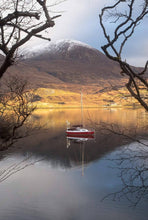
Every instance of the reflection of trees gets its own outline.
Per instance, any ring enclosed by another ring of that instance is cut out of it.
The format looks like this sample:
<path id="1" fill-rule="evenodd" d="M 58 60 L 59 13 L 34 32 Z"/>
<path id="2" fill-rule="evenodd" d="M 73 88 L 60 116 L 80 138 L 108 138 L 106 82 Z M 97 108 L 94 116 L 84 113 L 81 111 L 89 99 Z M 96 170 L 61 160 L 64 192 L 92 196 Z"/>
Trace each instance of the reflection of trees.
<path id="1" fill-rule="evenodd" d="M 120 140 L 124 139 L 124 144 L 129 144 L 125 147 L 121 147 L 114 155 L 110 160 L 114 163 L 113 168 L 118 169 L 119 173 L 119 177 L 121 180 L 122 185 L 121 189 L 106 196 L 105 198 L 111 197 L 114 200 L 120 200 L 125 197 L 132 205 L 132 206 L 136 206 L 140 201 L 148 197 L 148 135 L 147 130 L 148 132 L 147 116 L 143 120 L 137 118 L 136 123 L 131 126 L 126 126 L 120 125 L 116 123 L 108 123 L 102 122 L 96 126 L 102 133 L 108 135 L 109 140 L 111 135 L 116 135 Z M 123 143 L 119 145 L 119 146 L 123 146 Z"/>
<path id="2" fill-rule="evenodd" d="M 118 169 L 119 171 L 119 177 L 121 180 L 122 185 L 121 189 L 106 196 L 104 199 L 110 197 L 114 200 L 122 200 L 120 199 L 125 198 L 132 204 L 130 205 L 135 206 L 141 202 L 145 199 L 148 199 L 148 148 L 143 146 L 143 144 L 139 144 L 135 143 L 123 148 L 119 150 L 116 154 L 111 160 L 115 165 L 114 167 Z"/>
<path id="3" fill-rule="evenodd" d="M 131 127 L 132 126 L 128 127 L 122 126 L 115 123 L 109 123 L 101 122 L 101 123 L 96 125 L 96 129 L 100 131 L 101 131 L 102 134 L 108 134 L 109 137 L 111 133 L 112 134 L 120 136 L 125 139 L 128 143 L 131 142 L 135 141 L 140 144 L 143 144 L 144 146 L 148 146 L 148 144 L 145 142 L 141 140 L 144 139 L 148 139 L 147 132 L 148 128 L 148 124 L 147 126 L 140 126 L 140 127 L 136 125 Z"/>
<path id="4" fill-rule="evenodd" d="M 22 160 L 16 163 L 11 164 L 10 166 L 4 169 L 1 169 L 0 172 L 0 183 L 4 181 L 10 177 L 11 176 L 15 174 L 20 171 L 21 171 L 30 166 L 34 165 L 34 164 L 43 160 L 43 158 L 39 159 L 35 159 L 32 155 L 30 155 L 26 157 Z"/>
<path id="5" fill-rule="evenodd" d="M 100 125 L 101 127 L 101 131 L 104 132 L 113 133 L 113 134 L 121 136 L 125 138 L 128 142 L 131 141 L 135 141 L 139 143 L 145 145 L 143 146 L 148 146 L 148 144 L 144 142 L 140 139 L 142 135 L 143 136 L 145 140 L 146 139 L 148 138 L 147 135 L 147 127 L 144 127 L 140 129 L 137 126 L 133 127 L 122 127 L 118 125 L 113 123 L 109 124 L 105 123 L 101 123 Z"/>

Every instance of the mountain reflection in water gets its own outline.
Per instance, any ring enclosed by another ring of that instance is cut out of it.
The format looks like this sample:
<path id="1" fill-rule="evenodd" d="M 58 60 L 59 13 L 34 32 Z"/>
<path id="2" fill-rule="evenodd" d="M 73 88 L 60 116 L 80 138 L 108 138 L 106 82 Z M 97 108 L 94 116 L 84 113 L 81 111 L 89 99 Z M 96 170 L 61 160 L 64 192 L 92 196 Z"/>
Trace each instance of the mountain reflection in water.
<path id="1" fill-rule="evenodd" d="M 133 139 L 144 138 L 143 142 L 147 145 L 147 131 L 145 128 L 147 124 L 147 116 L 145 112 L 141 110 L 122 110 L 118 109 L 108 110 L 95 110 L 85 110 L 85 124 L 90 127 L 96 125 L 96 134 L 94 138 L 68 138 L 65 133 L 66 127 L 66 120 L 70 121 L 75 124 L 80 123 L 79 109 L 73 110 L 59 110 L 36 112 L 30 120 L 39 122 L 45 128 L 38 133 L 19 141 L 16 146 L 5 152 L 1 152 L 0 168 L 0 220 L 48 220 L 67 220 L 71 219 L 78 220 L 94 220 L 98 219 L 105 220 L 127 219 L 142 220 L 147 220 L 148 180 L 147 176 L 148 167 L 147 158 L 148 152 L 146 146 L 141 145 Z M 110 132 L 101 128 L 102 123 L 108 125 L 117 125 L 122 131 L 126 131 L 126 136 L 122 135 L 116 135 L 115 132 Z M 135 206 L 136 208 L 129 208 L 129 206 Z M 127 136 L 133 137 L 128 140 Z"/>

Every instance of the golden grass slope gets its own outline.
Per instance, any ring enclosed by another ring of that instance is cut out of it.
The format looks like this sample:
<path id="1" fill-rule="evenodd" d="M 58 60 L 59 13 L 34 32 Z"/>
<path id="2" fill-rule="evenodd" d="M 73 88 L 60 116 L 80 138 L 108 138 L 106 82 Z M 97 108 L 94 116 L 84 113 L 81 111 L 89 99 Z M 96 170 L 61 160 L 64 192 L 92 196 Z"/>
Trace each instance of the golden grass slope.
<path id="1" fill-rule="evenodd" d="M 60 89 L 46 88 L 39 88 L 35 91 L 34 96 L 34 103 L 37 107 L 38 108 L 80 108 L 81 106 L 81 93 L 80 95 L 81 90 L 76 92 L 69 91 Z M 128 107 L 126 106 L 138 107 L 139 105 L 134 98 L 131 97 L 128 92 L 125 88 L 122 88 L 118 90 L 111 90 L 107 92 L 105 91 L 101 93 L 94 92 L 93 90 L 88 91 L 86 88 L 83 88 L 83 106 L 84 108 L 95 107 Z M 145 93 L 145 91 L 143 91 L 143 96 Z"/>

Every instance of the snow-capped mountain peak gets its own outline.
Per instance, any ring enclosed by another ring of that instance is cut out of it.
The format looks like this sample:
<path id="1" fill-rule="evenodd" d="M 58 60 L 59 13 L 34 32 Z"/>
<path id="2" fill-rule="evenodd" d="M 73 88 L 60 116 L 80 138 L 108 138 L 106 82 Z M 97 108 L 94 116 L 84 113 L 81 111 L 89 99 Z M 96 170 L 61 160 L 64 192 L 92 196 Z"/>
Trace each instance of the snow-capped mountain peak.
<path id="1" fill-rule="evenodd" d="M 26 48 L 26 49 L 22 51 L 23 55 L 23 58 L 30 58 L 38 56 L 41 54 L 45 53 L 52 54 L 57 54 L 70 52 L 75 49 L 79 47 L 81 47 L 91 49 L 93 50 L 95 48 L 93 48 L 87 44 L 79 41 L 73 40 L 65 39 L 63 40 L 58 40 L 54 42 L 51 42 L 47 44 L 41 45 L 41 44 L 33 46 L 32 48 Z"/>
<path id="2" fill-rule="evenodd" d="M 80 46 L 83 47 L 91 48 L 92 50 L 92 47 L 87 44 L 80 41 L 66 39 L 64 40 L 60 40 L 56 41 L 54 45 L 57 50 L 64 47 L 68 47 L 67 48 L 69 51 L 76 47 Z"/>

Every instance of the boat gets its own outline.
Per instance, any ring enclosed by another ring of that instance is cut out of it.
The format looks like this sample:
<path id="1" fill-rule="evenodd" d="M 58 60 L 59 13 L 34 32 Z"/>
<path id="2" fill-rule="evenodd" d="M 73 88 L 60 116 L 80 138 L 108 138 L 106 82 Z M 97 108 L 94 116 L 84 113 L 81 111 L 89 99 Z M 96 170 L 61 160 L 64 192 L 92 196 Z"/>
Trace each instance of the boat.
<path id="1" fill-rule="evenodd" d="M 75 137 L 82 136 L 89 136 L 94 135 L 94 130 L 78 126 L 74 126 L 76 125 L 72 126 L 71 128 L 67 128 L 66 132 L 68 136 L 74 137 L 77 136 Z"/>
<path id="2" fill-rule="evenodd" d="M 67 128 L 66 132 L 67 136 L 76 137 L 83 136 L 83 137 L 85 136 L 89 136 L 90 134 L 90 136 L 94 135 L 95 131 L 92 129 L 91 129 L 84 127 L 83 116 L 83 104 L 82 95 L 82 91 L 81 93 L 81 121 L 82 123 L 78 125 L 74 125 L 71 127 L 67 127 Z M 70 125 L 69 121 L 68 124 L 67 122 L 68 126 Z"/>

